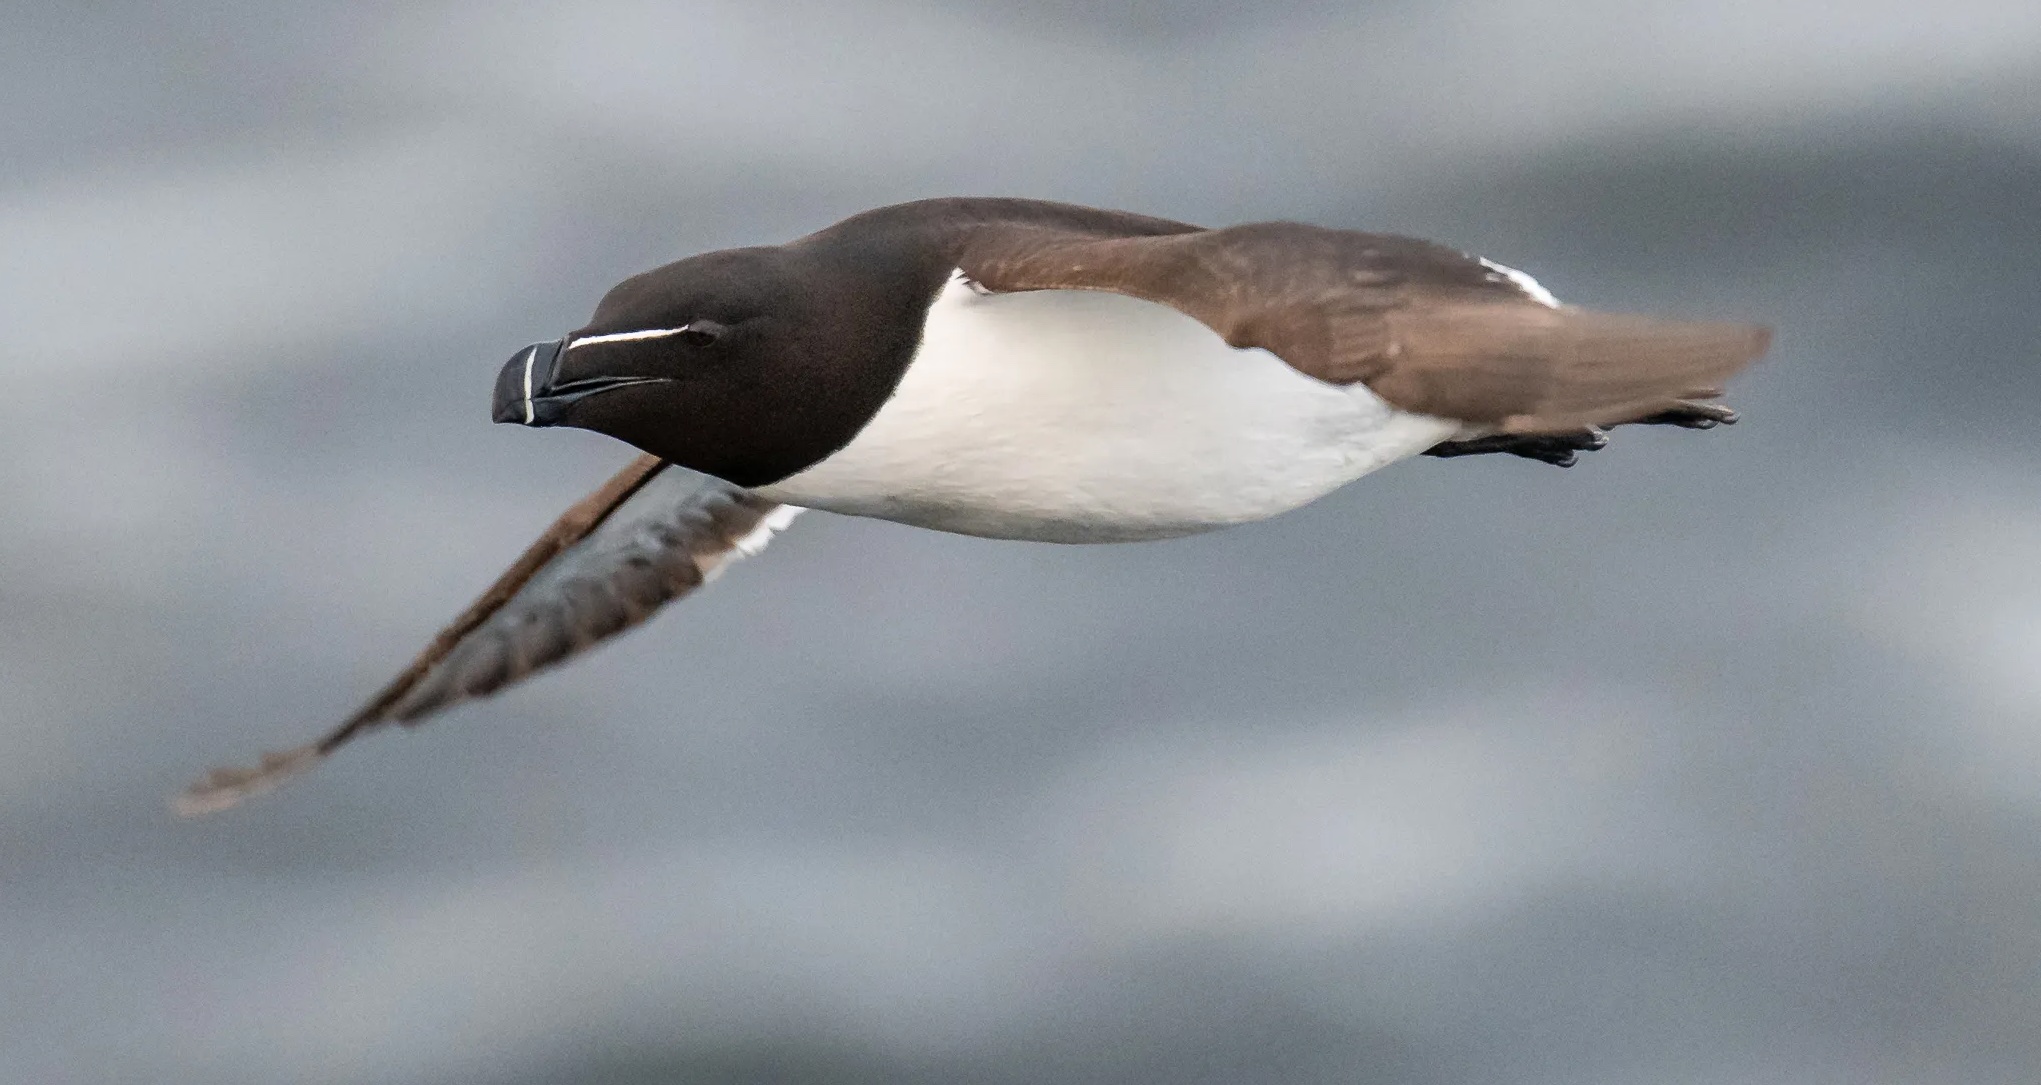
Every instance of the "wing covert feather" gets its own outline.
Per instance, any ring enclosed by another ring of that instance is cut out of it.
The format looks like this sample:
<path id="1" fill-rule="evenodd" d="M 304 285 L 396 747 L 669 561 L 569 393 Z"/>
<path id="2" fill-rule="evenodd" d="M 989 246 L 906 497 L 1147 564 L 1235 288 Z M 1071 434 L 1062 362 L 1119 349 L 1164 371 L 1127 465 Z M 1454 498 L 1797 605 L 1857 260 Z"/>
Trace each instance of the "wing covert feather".
<path id="1" fill-rule="evenodd" d="M 1204 323 L 1236 348 L 1263 347 L 1301 372 L 1335 384 L 1362 383 L 1398 408 L 1513 433 L 1565 432 L 1629 421 L 1672 408 L 1723 383 L 1766 351 L 1770 331 L 1758 326 L 1614 315 L 1545 303 L 1505 270 L 1453 249 L 1416 239 L 1277 222 L 1155 235 L 1105 236 L 1033 221 L 990 221 L 957 226 L 951 243 L 961 271 L 992 292 L 1056 289 L 1104 290 L 1166 304 Z"/>

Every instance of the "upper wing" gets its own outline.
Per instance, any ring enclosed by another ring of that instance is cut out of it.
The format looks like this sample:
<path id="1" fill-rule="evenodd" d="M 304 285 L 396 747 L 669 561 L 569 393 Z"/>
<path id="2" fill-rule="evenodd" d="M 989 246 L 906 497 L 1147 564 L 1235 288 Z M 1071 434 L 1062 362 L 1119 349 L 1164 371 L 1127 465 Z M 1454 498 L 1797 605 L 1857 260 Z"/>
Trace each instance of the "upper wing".
<path id="1" fill-rule="evenodd" d="M 644 455 L 561 516 L 490 588 L 438 635 L 408 667 L 349 719 L 314 743 L 284 752 L 265 753 L 256 768 L 217 768 L 176 798 L 176 811 L 187 817 L 224 809 L 304 771 L 362 731 L 393 721 L 410 724 L 459 701 L 484 696 L 571 656 L 642 621 L 662 605 L 703 585 L 735 560 L 757 552 L 801 510 L 767 501 L 745 489 Z"/>
<path id="2" fill-rule="evenodd" d="M 1414 239 L 1281 223 L 1119 237 L 1054 222 L 993 218 L 956 226 L 951 243 L 959 270 L 987 290 L 1093 289 L 1122 293 L 1171 306 L 1205 323 L 1235 347 L 1262 347 L 1305 374 L 1339 384 L 1359 382 L 1403 410 L 1468 422 L 1510 433 L 1563 432 L 1629 421 L 1715 394 L 1726 378 L 1752 363 L 1769 345 L 1769 330 L 1749 325 L 1671 321 L 1600 313 L 1553 304 L 1524 285 L 1517 274 L 1445 247 Z"/>

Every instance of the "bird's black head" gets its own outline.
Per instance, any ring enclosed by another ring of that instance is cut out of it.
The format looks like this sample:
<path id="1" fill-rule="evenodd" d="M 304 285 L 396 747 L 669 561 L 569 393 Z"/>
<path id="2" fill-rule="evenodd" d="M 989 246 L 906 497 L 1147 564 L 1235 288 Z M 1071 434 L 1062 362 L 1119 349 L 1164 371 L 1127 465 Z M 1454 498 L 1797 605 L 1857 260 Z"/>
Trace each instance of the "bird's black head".
<path id="1" fill-rule="evenodd" d="M 727 250 L 695 256 L 627 279 L 606 294 L 588 325 L 561 339 L 529 346 L 506 362 L 496 382 L 493 415 L 498 422 L 577 427 L 613 436 L 672 462 L 745 486 L 767 485 L 812 465 L 848 443 L 891 394 L 918 341 L 923 313 L 941 279 L 901 261 L 783 247 Z"/>

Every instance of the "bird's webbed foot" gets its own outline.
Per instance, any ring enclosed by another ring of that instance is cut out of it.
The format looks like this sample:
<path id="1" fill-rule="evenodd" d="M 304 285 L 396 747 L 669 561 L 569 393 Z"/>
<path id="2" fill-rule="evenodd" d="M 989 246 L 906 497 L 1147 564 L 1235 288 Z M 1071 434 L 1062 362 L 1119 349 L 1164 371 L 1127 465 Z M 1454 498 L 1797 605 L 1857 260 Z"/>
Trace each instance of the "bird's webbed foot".
<path id="1" fill-rule="evenodd" d="M 1573 466 L 1578 452 L 1598 450 L 1606 445 L 1608 436 L 1599 428 L 1588 428 L 1576 432 L 1557 434 L 1500 434 L 1443 442 L 1422 454 L 1444 458 L 1488 454 L 1508 454 L 1536 460 L 1561 467 Z"/>

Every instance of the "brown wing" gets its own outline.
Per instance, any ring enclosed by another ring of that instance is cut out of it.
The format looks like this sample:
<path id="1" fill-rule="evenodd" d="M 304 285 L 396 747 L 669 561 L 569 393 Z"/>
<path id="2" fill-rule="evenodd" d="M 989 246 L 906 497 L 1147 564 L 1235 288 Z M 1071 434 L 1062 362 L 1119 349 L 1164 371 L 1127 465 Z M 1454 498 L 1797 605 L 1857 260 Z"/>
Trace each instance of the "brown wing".
<path id="1" fill-rule="evenodd" d="M 699 587 L 736 559 L 756 551 L 800 509 L 763 500 L 745 489 L 646 456 L 638 459 L 559 518 L 496 582 L 431 642 L 407 668 L 350 718 L 312 745 L 264 755 L 256 768 L 218 768 L 176 798 L 177 813 L 193 816 L 227 808 L 301 773 L 361 732 L 389 722 L 412 724 L 459 701 L 484 696 L 566 659 L 644 620 L 662 605 Z"/>
<path id="2" fill-rule="evenodd" d="M 987 221 L 958 227 L 952 241 L 958 268 L 988 291 L 1095 288 L 1170 305 L 1208 325 L 1235 347 L 1263 347 L 1305 374 L 1338 384 L 1361 382 L 1398 408 L 1520 433 L 1564 432 L 1634 420 L 1712 392 L 1765 351 L 1769 330 L 1749 325 L 1669 321 L 1544 304 L 1502 270 L 1449 248 L 1413 239 L 1275 222 L 1150 236 L 1111 236 L 1043 221 Z"/>

